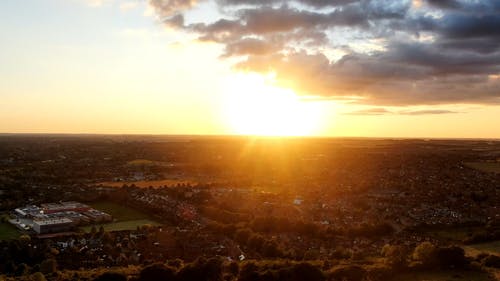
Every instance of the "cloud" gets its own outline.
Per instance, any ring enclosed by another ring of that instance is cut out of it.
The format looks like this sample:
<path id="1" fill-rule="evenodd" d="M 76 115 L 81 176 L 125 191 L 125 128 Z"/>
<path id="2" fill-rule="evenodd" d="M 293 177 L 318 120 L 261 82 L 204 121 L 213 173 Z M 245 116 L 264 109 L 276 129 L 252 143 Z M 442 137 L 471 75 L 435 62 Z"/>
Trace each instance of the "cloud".
<path id="1" fill-rule="evenodd" d="M 149 0 L 149 4 L 162 18 L 169 17 L 189 9 L 193 7 L 198 4 L 198 0 Z"/>
<path id="2" fill-rule="evenodd" d="M 433 6 L 440 8 L 453 9 L 457 9 L 461 7 L 460 3 L 458 1 L 454 0 L 427 0 L 428 3 Z"/>
<path id="3" fill-rule="evenodd" d="M 377 108 L 371 108 L 353 111 L 345 113 L 343 115 L 355 115 L 364 116 L 368 115 L 372 116 L 385 115 L 408 115 L 412 116 L 417 115 L 433 115 L 448 114 L 452 114 L 461 113 L 461 112 L 439 109 L 430 109 L 412 110 L 408 110 L 392 111 L 384 108 L 380 108 L 376 107 Z"/>
<path id="4" fill-rule="evenodd" d="M 222 59 L 230 58 L 235 61 L 234 69 L 263 73 L 274 72 L 277 85 L 294 88 L 300 95 L 343 100 L 354 96 L 353 103 L 382 106 L 426 105 L 467 103 L 480 104 L 500 104 L 500 79 L 490 79 L 500 73 L 500 1 L 430 0 L 420 1 L 418 5 L 409 0 L 250 0 L 211 0 L 217 17 L 212 20 L 196 21 L 195 17 L 189 16 L 191 10 L 210 0 L 148 0 L 165 24 L 180 31 L 196 34 L 200 40 L 215 42 L 223 46 Z"/>
<path id="5" fill-rule="evenodd" d="M 425 115 L 448 114 L 452 114 L 461 113 L 459 112 L 447 110 L 416 110 L 414 111 L 404 111 L 398 112 L 398 114 L 403 115 Z"/>
<path id="6" fill-rule="evenodd" d="M 366 109 L 348 112 L 343 115 L 383 115 L 392 114 L 393 112 L 386 110 L 388 109 L 382 108 L 369 108 L 371 109 Z"/>

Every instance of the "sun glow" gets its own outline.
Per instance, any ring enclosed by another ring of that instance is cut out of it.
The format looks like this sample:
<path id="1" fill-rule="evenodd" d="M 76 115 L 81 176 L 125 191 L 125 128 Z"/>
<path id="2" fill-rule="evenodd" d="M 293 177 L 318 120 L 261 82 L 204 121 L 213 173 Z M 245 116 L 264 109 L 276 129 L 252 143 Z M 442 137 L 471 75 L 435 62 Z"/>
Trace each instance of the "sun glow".
<path id="1" fill-rule="evenodd" d="M 228 79 L 226 85 L 224 106 L 225 118 L 234 133 L 248 135 L 275 136 L 306 136 L 316 134 L 320 126 L 322 112 L 321 105 L 315 102 L 301 100 L 292 90 L 277 87 L 273 85 L 273 79 L 272 75 L 266 77 L 255 74 L 236 74 Z"/>

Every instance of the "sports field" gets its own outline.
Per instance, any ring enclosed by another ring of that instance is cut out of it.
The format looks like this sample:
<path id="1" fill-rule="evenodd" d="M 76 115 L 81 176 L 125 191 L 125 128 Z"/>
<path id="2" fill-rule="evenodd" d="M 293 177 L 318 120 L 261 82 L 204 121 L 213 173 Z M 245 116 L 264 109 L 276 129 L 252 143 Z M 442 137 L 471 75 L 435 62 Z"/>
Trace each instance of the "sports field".
<path id="1" fill-rule="evenodd" d="M 155 226 L 160 225 L 159 223 L 152 220 L 147 219 L 143 219 L 141 220 L 137 220 L 125 221 L 102 224 L 94 225 L 97 229 L 101 226 L 103 226 L 104 230 L 109 231 L 135 230 L 138 227 L 145 225 L 151 225 Z M 81 228 L 86 232 L 90 232 L 92 227 L 93 226 L 86 226 Z"/>
<path id="2" fill-rule="evenodd" d="M 0 240 L 6 240 L 18 238 L 20 236 L 20 232 L 12 225 L 8 223 L 0 223 Z"/>
<path id="3" fill-rule="evenodd" d="M 103 211 L 113 216 L 114 221 L 109 223 L 100 224 L 94 225 L 97 229 L 102 225 L 106 231 L 135 230 L 138 226 L 149 225 L 162 225 L 152 219 L 146 214 L 134 209 L 112 202 L 104 201 L 88 204 L 94 208 Z M 85 232 L 89 232 L 93 225 L 82 227 Z"/>

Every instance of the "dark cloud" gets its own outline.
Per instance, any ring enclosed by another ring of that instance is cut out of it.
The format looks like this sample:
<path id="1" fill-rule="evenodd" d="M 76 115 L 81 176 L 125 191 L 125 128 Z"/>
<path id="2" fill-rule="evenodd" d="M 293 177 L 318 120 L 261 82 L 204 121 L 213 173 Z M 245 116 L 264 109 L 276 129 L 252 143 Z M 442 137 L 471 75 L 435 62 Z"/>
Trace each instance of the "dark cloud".
<path id="1" fill-rule="evenodd" d="M 461 13 L 465 13 L 472 14 L 470 13 L 479 14 L 497 13 L 500 9 L 500 2 L 495 0 L 475 0 L 471 1 L 459 0 L 425 0 L 430 6 L 440 8 L 446 10 L 453 10 L 457 11 Z"/>
<path id="2" fill-rule="evenodd" d="M 246 55 L 260 55 L 274 52 L 275 50 L 279 49 L 279 47 L 271 43 L 264 40 L 252 38 L 246 38 L 241 40 L 227 44 L 225 50 L 224 56 L 231 57 L 229 56 Z"/>
<path id="3" fill-rule="evenodd" d="M 500 38 L 500 14 L 478 15 L 455 14 L 453 15 L 445 16 L 436 23 L 439 29 L 436 31 L 446 38 L 476 38 L 493 37 Z"/>
<path id="4" fill-rule="evenodd" d="M 437 8 L 454 9 L 458 9 L 462 6 L 461 5 L 458 1 L 454 0 L 427 0 L 428 3 L 432 6 L 439 7 Z"/>
<path id="5" fill-rule="evenodd" d="M 277 84 L 295 89 L 300 94 L 331 99 L 344 99 L 354 96 L 357 103 L 381 105 L 411 105 L 461 103 L 500 103 L 500 18 L 500 1 L 426 0 L 427 5 L 413 6 L 410 0 L 253 0 L 213 0 L 219 9 L 220 17 L 212 22 L 186 22 L 183 14 L 198 4 L 196 0 L 149 0 L 167 25 L 198 35 L 200 40 L 216 42 L 224 46 L 223 58 L 232 57 L 241 58 L 234 68 L 241 70 L 265 73 L 272 71 L 276 73 Z M 437 111 L 416 111 L 408 115 L 450 113 Z M 343 52 L 342 57 L 332 57 L 331 52 Z"/>

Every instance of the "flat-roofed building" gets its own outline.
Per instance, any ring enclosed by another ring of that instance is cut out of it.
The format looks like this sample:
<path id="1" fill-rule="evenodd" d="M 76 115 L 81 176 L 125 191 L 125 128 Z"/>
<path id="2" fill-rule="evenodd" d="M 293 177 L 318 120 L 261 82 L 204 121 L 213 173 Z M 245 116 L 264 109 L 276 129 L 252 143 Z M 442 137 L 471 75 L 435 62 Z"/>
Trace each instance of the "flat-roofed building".
<path id="1" fill-rule="evenodd" d="M 71 211 L 80 212 L 85 212 L 91 209 L 88 205 L 73 201 L 68 201 L 70 202 L 52 203 L 41 204 L 41 208 L 42 208 L 44 213 L 49 214 L 54 213 Z"/>
<path id="2" fill-rule="evenodd" d="M 73 220 L 66 218 L 53 218 L 49 219 L 39 220 L 34 220 L 33 223 L 33 230 L 39 234 L 53 233 L 62 232 L 70 230 L 73 224 Z"/>

